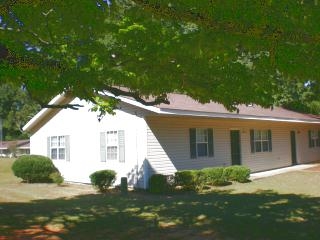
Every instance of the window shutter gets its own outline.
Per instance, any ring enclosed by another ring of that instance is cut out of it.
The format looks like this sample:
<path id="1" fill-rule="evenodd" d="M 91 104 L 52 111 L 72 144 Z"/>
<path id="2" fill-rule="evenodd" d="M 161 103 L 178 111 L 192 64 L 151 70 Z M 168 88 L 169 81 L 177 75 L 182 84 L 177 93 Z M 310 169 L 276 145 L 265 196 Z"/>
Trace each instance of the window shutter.
<path id="1" fill-rule="evenodd" d="M 50 137 L 47 137 L 47 157 L 50 158 L 51 158 L 51 150 L 50 141 Z"/>
<path id="2" fill-rule="evenodd" d="M 65 149 L 66 153 L 65 151 L 66 157 L 65 155 L 66 161 L 70 161 L 70 136 L 66 135 L 68 136 L 65 136 Z"/>
<path id="3" fill-rule="evenodd" d="M 100 161 L 102 162 L 106 162 L 106 137 L 105 132 L 100 132 Z"/>
<path id="4" fill-rule="evenodd" d="M 192 159 L 196 158 L 197 154 L 196 143 L 196 130 L 195 128 L 191 128 L 190 130 L 189 128 L 190 137 L 189 135 L 190 139 L 190 156 Z"/>
<path id="5" fill-rule="evenodd" d="M 313 147 L 313 142 L 311 136 L 311 130 L 308 131 L 309 144 L 309 148 Z"/>
<path id="6" fill-rule="evenodd" d="M 268 136 L 269 148 L 269 152 L 272 152 L 272 133 L 270 129 L 268 131 Z"/>
<path id="7" fill-rule="evenodd" d="M 124 130 L 119 130 L 118 133 L 118 137 L 119 153 L 119 162 L 124 163 L 125 161 L 125 137 Z"/>
<path id="8" fill-rule="evenodd" d="M 214 155 L 214 151 L 213 136 L 213 129 L 210 128 L 206 131 L 208 131 L 208 149 L 209 157 L 213 157 Z"/>
<path id="9" fill-rule="evenodd" d="M 254 139 L 254 131 L 252 128 L 250 131 L 250 139 L 251 149 L 251 153 L 254 153 L 255 152 Z"/>
<path id="10" fill-rule="evenodd" d="M 320 130 L 318 130 L 318 137 L 316 143 L 318 148 L 319 146 L 320 148 Z"/>

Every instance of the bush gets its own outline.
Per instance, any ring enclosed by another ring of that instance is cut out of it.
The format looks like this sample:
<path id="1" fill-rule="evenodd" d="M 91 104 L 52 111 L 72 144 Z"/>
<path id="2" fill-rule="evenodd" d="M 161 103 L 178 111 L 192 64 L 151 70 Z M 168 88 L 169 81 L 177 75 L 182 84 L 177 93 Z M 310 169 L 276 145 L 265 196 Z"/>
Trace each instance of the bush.
<path id="1" fill-rule="evenodd" d="M 60 173 L 61 172 L 54 172 L 49 175 L 51 176 L 49 176 L 52 181 L 58 185 L 60 185 L 64 182 L 64 178 L 63 177 Z"/>
<path id="2" fill-rule="evenodd" d="M 205 168 L 201 170 L 201 175 L 202 173 L 203 177 L 204 184 L 205 184 L 213 186 L 222 186 L 227 184 L 228 182 L 224 174 L 224 168 L 222 167 L 214 167 L 212 168 Z"/>
<path id="3" fill-rule="evenodd" d="M 14 175 L 18 177 L 23 179 L 23 181 L 30 183 L 47 183 L 52 182 L 52 178 L 51 180 L 50 175 L 51 174 L 58 171 L 50 159 L 46 157 L 37 155 L 24 155 L 22 156 L 21 156 L 13 163 L 12 168 Z"/>
<path id="4" fill-rule="evenodd" d="M 104 192 L 115 182 L 116 178 L 116 172 L 112 170 L 100 170 L 95 172 L 90 175 L 90 178 L 92 185 L 99 189 L 100 192 Z"/>
<path id="5" fill-rule="evenodd" d="M 175 184 L 176 186 L 180 186 L 185 190 L 193 190 L 198 191 L 196 190 L 202 189 L 203 183 L 201 174 L 199 170 L 185 170 L 181 171 L 177 171 L 175 174 Z"/>
<path id="6" fill-rule="evenodd" d="M 153 174 L 149 179 L 149 191 L 152 193 L 165 193 L 169 191 L 170 190 L 170 186 L 167 180 L 167 176 L 160 174 Z"/>
<path id="7" fill-rule="evenodd" d="M 227 180 L 230 181 L 235 181 L 243 183 L 249 181 L 250 173 L 250 169 L 244 166 L 234 165 L 232 166 L 226 167 L 224 170 L 224 174 Z"/>

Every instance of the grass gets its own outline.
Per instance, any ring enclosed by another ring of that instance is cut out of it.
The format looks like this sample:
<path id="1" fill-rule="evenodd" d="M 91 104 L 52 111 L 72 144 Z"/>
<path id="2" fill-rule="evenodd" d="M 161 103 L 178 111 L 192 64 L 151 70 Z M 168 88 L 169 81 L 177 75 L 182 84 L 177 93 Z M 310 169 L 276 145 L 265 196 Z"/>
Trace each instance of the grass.
<path id="1" fill-rule="evenodd" d="M 43 199 L 68 198 L 83 194 L 93 194 L 97 192 L 89 185 L 77 185 L 65 184 L 60 187 L 55 184 L 31 184 L 21 183 L 22 179 L 20 179 L 14 176 L 11 170 L 11 166 L 14 160 L 15 159 L 8 159 L 0 158 L 0 202 L 26 202 L 34 200 Z"/>
<path id="2" fill-rule="evenodd" d="M 142 192 L 131 192 L 124 196 L 117 192 L 112 192 L 105 194 L 96 194 L 90 186 L 79 186 L 85 189 L 77 192 L 78 186 L 68 185 L 61 187 L 51 184 L 23 184 L 3 169 L 10 169 L 10 160 L 0 161 L 0 240 L 27 239 L 134 239 L 268 239 L 318 239 L 320 232 L 319 226 L 320 220 L 319 173 L 300 171 L 258 180 L 245 184 L 236 184 L 200 194 L 192 193 L 183 193 L 168 195 L 153 195 Z M 7 195 L 3 201 L 2 190 L 10 185 L 17 188 L 5 195 L 13 194 L 9 201 Z M 28 188 L 36 193 L 27 196 L 18 192 L 24 188 Z M 312 188 L 307 191 L 302 188 L 303 184 L 305 189 Z M 64 189 L 69 190 L 68 195 Z M 308 184 L 314 184 L 314 188 Z"/>
<path id="3" fill-rule="evenodd" d="M 307 195 L 313 197 L 320 197 L 320 185 L 319 187 L 320 179 L 320 172 L 314 172 L 306 170 L 302 170 L 300 171 L 290 172 L 273 176 L 271 177 L 258 179 L 251 182 L 247 184 L 235 183 L 231 185 L 218 188 L 221 190 L 230 190 L 234 193 L 254 193 L 261 190 L 271 190 L 276 192 L 280 194 L 292 194 Z"/>

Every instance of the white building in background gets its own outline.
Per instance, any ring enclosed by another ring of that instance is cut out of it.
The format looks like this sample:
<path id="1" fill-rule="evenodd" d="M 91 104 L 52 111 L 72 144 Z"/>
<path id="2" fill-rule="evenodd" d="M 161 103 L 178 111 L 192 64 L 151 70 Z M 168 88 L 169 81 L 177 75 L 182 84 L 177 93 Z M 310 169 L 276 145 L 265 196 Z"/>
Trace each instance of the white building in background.
<path id="1" fill-rule="evenodd" d="M 302 114 L 276 107 L 272 110 L 262 108 L 258 106 L 239 106 L 239 113 L 229 112 L 221 105 L 216 103 L 201 104 L 184 95 L 173 94 L 169 96 L 170 105 L 162 104 L 152 107 L 143 105 L 131 99 L 122 97 L 115 115 L 107 115 L 99 122 L 94 112 L 89 111 L 91 106 L 87 103 L 80 100 L 63 96 L 59 96 L 52 100 L 51 104 L 64 104 L 68 103 L 85 105 L 78 110 L 64 109 L 43 109 L 23 128 L 32 134 L 30 141 L 31 154 L 38 154 L 50 157 L 67 181 L 88 183 L 90 174 L 97 170 L 106 169 L 114 169 L 117 173 L 118 184 L 121 177 L 127 177 L 129 185 L 146 189 L 148 179 L 151 174 L 158 173 L 170 175 L 178 170 L 191 169 L 237 164 L 247 166 L 254 172 L 285 167 L 296 164 L 312 162 L 320 160 L 320 119 L 315 116 Z"/>

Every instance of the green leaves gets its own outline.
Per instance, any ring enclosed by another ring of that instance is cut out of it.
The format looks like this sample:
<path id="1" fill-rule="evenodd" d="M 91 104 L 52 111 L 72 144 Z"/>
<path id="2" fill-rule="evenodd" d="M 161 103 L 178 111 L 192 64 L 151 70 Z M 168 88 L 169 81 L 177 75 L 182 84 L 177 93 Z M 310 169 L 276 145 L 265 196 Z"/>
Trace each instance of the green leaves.
<path id="1" fill-rule="evenodd" d="M 6 84 L 2 83 L 0 87 L 0 117 L 3 121 L 4 135 L 4 140 L 22 139 L 26 137 L 22 132 L 22 128 L 40 108 L 35 102 L 31 100 L 27 94 L 23 89 L 14 87 L 12 84 Z"/>
<path id="2" fill-rule="evenodd" d="M 158 96 L 173 92 L 179 92 L 190 96 L 201 102 L 217 101 L 232 109 L 236 104 L 253 103 L 268 107 L 274 103 L 274 96 L 279 93 L 277 73 L 289 79 L 297 79 L 302 82 L 313 80 L 318 84 L 320 75 L 319 36 L 320 28 L 318 11 L 320 6 L 313 1 L 272 1 L 268 0 L 256 1 L 198 1 L 192 0 L 184 1 L 124 0 L 112 1 L 111 5 L 96 6 L 95 1 L 36 1 L 32 4 L 21 0 L 11 4 L 8 9 L 22 22 L 23 26 L 14 21 L 7 10 L 1 12 L 2 19 L 8 26 L 0 30 L 0 42 L 8 51 L 10 57 L 3 57 L 0 61 L 0 74 L 1 80 L 13 82 L 17 85 L 25 84 L 32 97 L 39 102 L 44 94 L 49 98 L 66 91 L 91 102 L 95 95 L 109 87 L 119 86 L 129 89 L 141 98 L 148 96 Z M 26 44 L 33 47 L 34 51 L 26 49 Z"/>
<path id="3" fill-rule="evenodd" d="M 113 115 L 115 114 L 114 110 L 115 110 L 120 101 L 120 100 L 111 97 L 107 98 L 103 98 L 98 96 L 95 96 L 92 102 L 95 104 L 91 109 L 92 112 L 98 112 L 98 116 L 97 116 L 99 121 L 102 119 L 105 114 L 109 114 Z"/>

